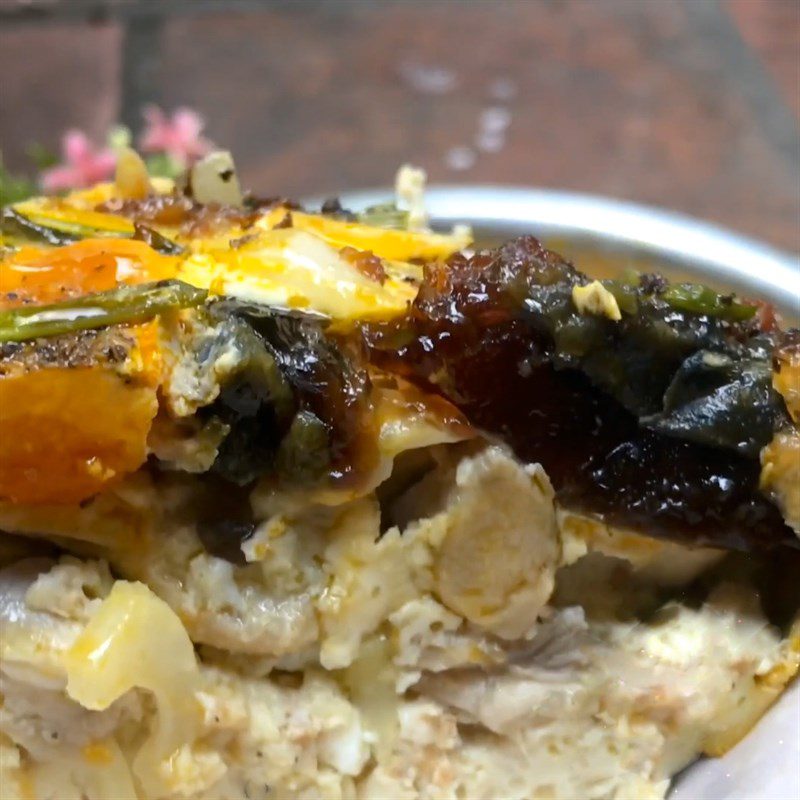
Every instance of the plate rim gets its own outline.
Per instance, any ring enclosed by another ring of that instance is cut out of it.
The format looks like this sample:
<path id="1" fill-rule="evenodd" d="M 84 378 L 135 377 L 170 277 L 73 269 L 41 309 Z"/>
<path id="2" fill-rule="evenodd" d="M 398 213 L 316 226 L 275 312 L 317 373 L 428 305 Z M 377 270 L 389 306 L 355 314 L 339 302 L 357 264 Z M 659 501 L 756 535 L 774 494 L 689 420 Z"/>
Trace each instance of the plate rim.
<path id="1" fill-rule="evenodd" d="M 425 190 L 425 203 L 432 221 L 437 225 L 465 224 L 504 227 L 527 225 L 544 227 L 550 235 L 561 233 L 601 240 L 689 266 L 758 293 L 774 302 L 800 309 L 800 256 L 716 224 L 672 210 L 594 194 L 552 189 L 489 184 L 459 185 L 435 184 Z M 343 205 L 356 210 L 392 199 L 393 189 L 386 187 L 343 192 L 339 197 Z"/>

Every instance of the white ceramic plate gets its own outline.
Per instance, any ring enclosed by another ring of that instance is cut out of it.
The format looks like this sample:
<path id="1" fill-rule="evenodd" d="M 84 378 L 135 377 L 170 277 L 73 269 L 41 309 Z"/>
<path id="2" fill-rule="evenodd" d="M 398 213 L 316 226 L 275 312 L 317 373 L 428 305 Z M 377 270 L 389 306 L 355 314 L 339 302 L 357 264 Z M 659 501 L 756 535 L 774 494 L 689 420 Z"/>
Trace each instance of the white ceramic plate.
<path id="1" fill-rule="evenodd" d="M 646 264 L 667 274 L 686 275 L 772 301 L 794 325 L 800 316 L 800 258 L 718 227 L 676 213 L 603 198 L 555 191 L 483 186 L 434 187 L 425 194 L 433 224 L 446 227 L 460 222 L 472 225 L 479 240 L 492 240 L 530 233 L 555 244 L 557 250 L 583 264 L 597 256 L 603 262 Z M 669 800 L 800 800 L 800 683 L 795 682 L 743 741 L 722 758 L 701 760 L 684 771 L 676 780 Z M 356 210 L 393 199 L 388 189 L 350 193 L 341 198 L 343 206 Z"/>

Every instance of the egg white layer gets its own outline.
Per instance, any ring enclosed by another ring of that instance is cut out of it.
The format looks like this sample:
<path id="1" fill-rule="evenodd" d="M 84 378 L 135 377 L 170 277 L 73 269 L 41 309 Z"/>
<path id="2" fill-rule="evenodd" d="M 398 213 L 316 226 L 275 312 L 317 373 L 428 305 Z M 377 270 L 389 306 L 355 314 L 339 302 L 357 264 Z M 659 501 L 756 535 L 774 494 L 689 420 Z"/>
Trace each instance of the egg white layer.
<path id="1" fill-rule="evenodd" d="M 454 444 L 416 432 L 423 446 L 395 464 L 393 476 L 376 491 L 344 496 L 281 493 L 260 485 L 250 499 L 260 527 L 242 546 L 245 565 L 238 566 L 205 553 L 192 527 L 193 478 L 154 483 L 139 475 L 99 505 L 30 522 L 70 548 L 74 554 L 31 558 L 39 544 L 6 540 L 0 574 L 0 782 L 3 798 L 148 798 L 533 798 L 663 798 L 671 776 L 701 753 L 722 753 L 749 729 L 797 669 L 798 643 L 769 626 L 747 581 L 717 583 L 700 605 L 688 606 L 668 597 L 719 562 L 720 554 L 654 543 L 557 511 L 550 482 L 540 466 L 521 464 L 503 448 L 472 442 Z"/>

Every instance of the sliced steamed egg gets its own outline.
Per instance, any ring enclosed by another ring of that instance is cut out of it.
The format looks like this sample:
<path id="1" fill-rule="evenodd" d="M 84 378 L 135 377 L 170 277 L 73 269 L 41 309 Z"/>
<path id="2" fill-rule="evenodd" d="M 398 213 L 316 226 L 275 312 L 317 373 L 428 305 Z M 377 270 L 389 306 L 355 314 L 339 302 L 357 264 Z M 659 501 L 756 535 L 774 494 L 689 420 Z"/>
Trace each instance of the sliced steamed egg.
<path id="1" fill-rule="evenodd" d="M 403 313 L 416 296 L 418 281 L 421 277 L 421 268 L 416 265 L 384 262 L 385 278 L 379 279 L 361 270 L 350 260 L 324 240 L 304 231 L 291 228 L 265 231 L 238 249 L 191 254 L 181 265 L 178 275 L 182 280 L 217 294 L 264 305 L 319 313 L 340 321 L 390 318 Z"/>
<path id="2" fill-rule="evenodd" d="M 292 228 L 312 233 L 338 248 L 348 246 L 360 250 L 367 250 L 384 259 L 407 261 L 414 259 L 431 259 L 445 258 L 458 250 L 468 247 L 472 242 L 471 233 L 465 228 L 456 229 L 450 234 L 440 234 L 429 231 L 401 230 L 338 219 L 327 216 L 291 211 Z M 285 208 L 276 208 L 256 222 L 256 226 L 265 229 L 271 229 L 282 220 L 286 213 Z"/>

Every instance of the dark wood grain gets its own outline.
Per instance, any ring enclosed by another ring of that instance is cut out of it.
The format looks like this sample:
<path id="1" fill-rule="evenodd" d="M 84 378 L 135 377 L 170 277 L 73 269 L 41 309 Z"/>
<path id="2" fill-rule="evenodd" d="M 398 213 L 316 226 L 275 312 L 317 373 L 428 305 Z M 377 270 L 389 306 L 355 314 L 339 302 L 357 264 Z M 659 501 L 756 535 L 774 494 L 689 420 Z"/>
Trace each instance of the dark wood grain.
<path id="1" fill-rule="evenodd" d="M 485 182 L 558 187 L 604 194 L 670 207 L 718 222 L 794 250 L 800 250 L 800 162 L 798 156 L 797 61 L 800 27 L 791 23 L 796 0 L 686 0 L 678 2 L 568 0 L 500 2 L 332 2 L 257 3 L 258 10 L 176 15 L 163 22 L 161 61 L 150 66 L 160 100 L 166 107 L 187 104 L 205 113 L 212 138 L 236 152 L 246 183 L 263 193 L 316 194 L 389 183 L 396 165 L 409 160 L 426 167 L 433 182 Z M 15 154 L 25 133 L 38 138 L 45 117 L 54 132 L 70 124 L 98 125 L 80 90 L 72 100 L 71 73 L 104 109 L 117 100 L 99 71 L 118 69 L 106 46 L 95 73 L 86 75 L 86 54 L 69 67 L 66 48 L 60 53 L 58 94 L 38 80 L 34 94 L 17 89 L 9 105 L 25 124 L 12 126 L 0 117 L 0 140 Z M 31 66 L 18 67 L 19 36 L 42 37 L 48 32 L 18 27 L 0 34 L 0 74 L 29 87 Z M 23 107 L 35 97 L 38 110 Z"/>

